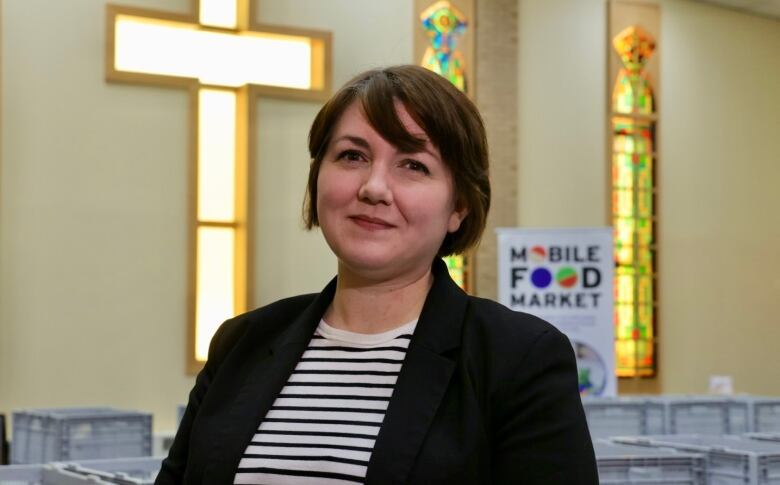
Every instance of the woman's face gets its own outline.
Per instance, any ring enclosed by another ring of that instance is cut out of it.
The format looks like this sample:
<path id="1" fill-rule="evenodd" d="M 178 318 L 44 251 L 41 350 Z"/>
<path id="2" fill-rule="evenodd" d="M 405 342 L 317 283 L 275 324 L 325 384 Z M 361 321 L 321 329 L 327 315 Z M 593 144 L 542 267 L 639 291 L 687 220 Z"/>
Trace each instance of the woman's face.
<path id="1" fill-rule="evenodd" d="M 329 245 L 345 268 L 365 277 L 385 279 L 421 273 L 428 270 L 447 233 L 457 231 L 465 214 L 464 210 L 456 211 L 452 176 L 437 150 L 428 140 L 422 152 L 404 153 L 380 136 L 368 122 L 358 104 L 354 102 L 343 114 L 337 125 L 320 168 L 317 184 L 317 210 L 319 223 Z M 402 103 L 396 101 L 395 108 L 407 131 L 416 137 L 427 139 L 427 135 L 409 115 Z"/>

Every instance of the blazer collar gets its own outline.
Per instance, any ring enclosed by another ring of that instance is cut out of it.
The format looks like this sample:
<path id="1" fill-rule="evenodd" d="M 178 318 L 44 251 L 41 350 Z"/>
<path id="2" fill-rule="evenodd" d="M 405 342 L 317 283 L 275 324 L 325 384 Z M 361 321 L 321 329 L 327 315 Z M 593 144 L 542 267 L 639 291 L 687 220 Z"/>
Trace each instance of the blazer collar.
<path id="1" fill-rule="evenodd" d="M 365 484 L 370 485 L 393 483 L 406 483 L 429 428 L 435 416 L 457 363 L 445 353 L 460 346 L 461 331 L 468 306 L 468 297 L 451 279 L 444 261 L 436 259 L 433 266 L 434 283 L 427 297 L 414 334 L 411 341 L 368 466 Z"/>
<path id="2" fill-rule="evenodd" d="M 435 353 L 440 354 L 460 346 L 461 338 L 461 330 L 465 309 L 468 301 L 466 293 L 454 283 L 450 276 L 446 264 L 438 257 L 434 262 L 432 268 L 434 283 L 425 301 L 412 342 Z"/>
<path id="3" fill-rule="evenodd" d="M 299 316 L 295 318 L 284 332 L 269 345 L 272 354 L 276 350 L 284 348 L 291 345 L 301 347 L 301 354 L 311 339 L 316 328 L 333 299 L 336 289 L 337 278 L 335 276 L 306 308 L 302 312 Z"/>
<path id="4" fill-rule="evenodd" d="M 432 265 L 433 284 L 425 300 L 411 343 L 425 348 L 437 354 L 446 352 L 460 345 L 460 331 L 467 302 L 467 294 L 454 283 L 443 260 L 436 258 Z M 291 324 L 279 337 L 269 344 L 272 353 L 277 349 L 290 345 L 308 344 L 320 320 L 334 297 L 336 288 L 336 278 L 333 278 L 314 300 Z"/>
<path id="5" fill-rule="evenodd" d="M 283 331 L 275 337 L 269 337 L 268 332 L 280 322 L 256 322 L 234 352 L 241 355 L 241 365 L 248 367 L 235 396 L 213 424 L 214 438 L 204 476 L 204 483 L 232 483 L 242 455 L 262 420 L 266 415 L 296 366 L 313 335 L 316 327 L 335 294 L 336 282 L 336 277 L 297 316 L 287 314 L 277 316 L 281 319 L 289 316 L 292 320 Z"/>

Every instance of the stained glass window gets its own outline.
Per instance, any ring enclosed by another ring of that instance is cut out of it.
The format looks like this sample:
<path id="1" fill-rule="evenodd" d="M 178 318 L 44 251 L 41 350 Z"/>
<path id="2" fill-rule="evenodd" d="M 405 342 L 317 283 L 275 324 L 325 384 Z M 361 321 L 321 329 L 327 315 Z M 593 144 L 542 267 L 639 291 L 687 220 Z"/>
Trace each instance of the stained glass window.
<path id="1" fill-rule="evenodd" d="M 466 91 L 465 63 L 462 53 L 456 49 L 456 38 L 464 33 L 467 23 L 465 16 L 447 1 L 440 1 L 433 4 L 422 12 L 420 18 L 423 27 L 430 41 L 430 45 L 426 50 L 421 65 L 445 77 L 461 90 Z"/>
<path id="2" fill-rule="evenodd" d="M 655 374 L 654 335 L 655 323 L 655 198 L 654 172 L 655 148 L 655 106 L 651 82 L 645 71 L 646 63 L 655 50 L 655 42 L 651 35 L 638 26 L 629 26 L 613 39 L 613 45 L 622 63 L 616 79 L 612 96 L 612 219 L 614 231 L 616 270 L 615 277 L 615 324 L 617 369 L 618 376 L 651 376 Z"/>
<path id="3" fill-rule="evenodd" d="M 464 55 L 456 48 L 456 38 L 464 33 L 468 25 L 466 17 L 448 1 L 439 1 L 424 9 L 420 15 L 420 21 L 430 43 L 426 49 L 421 62 L 422 66 L 441 75 L 447 79 L 460 90 L 466 92 L 467 84 Z M 465 255 L 455 255 L 444 258 L 452 278 L 460 287 L 468 291 L 468 276 L 469 258 Z"/>
<path id="4" fill-rule="evenodd" d="M 463 255 L 446 256 L 444 259 L 447 264 L 450 275 L 457 285 L 462 288 L 466 289 L 466 284 L 465 263 Z"/>

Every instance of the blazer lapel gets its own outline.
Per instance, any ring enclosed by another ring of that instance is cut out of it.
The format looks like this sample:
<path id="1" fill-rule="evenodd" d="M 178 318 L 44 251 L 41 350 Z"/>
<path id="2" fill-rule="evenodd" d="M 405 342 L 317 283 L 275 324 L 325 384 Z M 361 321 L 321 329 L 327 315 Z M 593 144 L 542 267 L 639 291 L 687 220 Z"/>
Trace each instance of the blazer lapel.
<path id="1" fill-rule="evenodd" d="M 285 331 L 269 343 L 263 342 L 268 338 L 263 334 L 262 321 L 254 327 L 254 335 L 250 335 L 243 343 L 250 356 L 247 360 L 249 367 L 246 377 L 236 397 L 214 425 L 218 434 L 211 455 L 213 465 L 204 477 L 207 483 L 231 483 L 242 455 L 255 433 L 258 427 L 282 389 L 308 345 L 321 318 L 334 295 L 336 283 L 335 277 L 306 309 L 294 319 Z"/>
<path id="2" fill-rule="evenodd" d="M 405 483 L 441 401 L 448 387 L 450 379 L 456 367 L 456 362 L 442 354 L 460 346 L 461 329 L 468 301 L 466 294 L 450 279 L 446 266 L 441 260 L 436 259 L 433 267 L 434 283 L 427 297 L 416 329 L 411 341 L 367 469 L 366 484 Z"/>

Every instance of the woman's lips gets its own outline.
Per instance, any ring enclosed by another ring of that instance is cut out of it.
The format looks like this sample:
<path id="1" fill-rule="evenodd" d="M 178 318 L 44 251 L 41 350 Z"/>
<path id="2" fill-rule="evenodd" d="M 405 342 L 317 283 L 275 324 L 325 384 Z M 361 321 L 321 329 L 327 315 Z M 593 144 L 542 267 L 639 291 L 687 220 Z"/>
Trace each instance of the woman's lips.
<path id="1" fill-rule="evenodd" d="M 395 226 L 384 220 L 367 216 L 352 216 L 349 218 L 359 226 L 366 229 L 372 230 L 376 230 L 389 229 L 395 227 Z"/>

